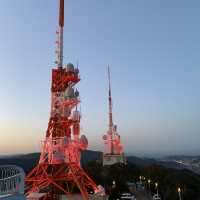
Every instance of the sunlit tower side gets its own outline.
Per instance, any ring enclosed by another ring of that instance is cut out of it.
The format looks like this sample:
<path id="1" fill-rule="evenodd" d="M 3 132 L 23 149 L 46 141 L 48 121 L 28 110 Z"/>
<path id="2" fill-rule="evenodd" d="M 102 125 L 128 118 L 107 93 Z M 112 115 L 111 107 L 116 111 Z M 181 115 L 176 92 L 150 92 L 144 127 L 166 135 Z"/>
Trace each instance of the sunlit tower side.
<path id="1" fill-rule="evenodd" d="M 117 131 L 117 126 L 113 124 L 112 105 L 111 85 L 110 74 L 110 68 L 108 65 L 108 76 L 109 90 L 108 94 L 109 110 L 109 125 L 107 133 L 103 136 L 104 144 L 103 163 L 103 165 L 112 165 L 116 163 L 124 163 L 124 165 L 126 161 L 124 155 L 123 146 L 121 142 L 120 136 Z"/>
<path id="2" fill-rule="evenodd" d="M 80 101 L 79 93 L 75 86 L 80 80 L 78 68 L 74 68 L 73 64 L 69 63 L 67 66 L 63 66 L 63 40 L 64 18 L 64 0 L 60 0 L 59 25 L 59 30 L 57 33 L 58 40 L 56 41 L 57 47 L 57 60 L 56 62 L 57 68 L 52 69 L 51 101 L 51 112 L 45 139 L 42 146 L 42 150 L 38 165 L 26 176 L 26 185 L 27 189 L 26 193 L 28 198 L 34 197 L 35 194 L 38 197 L 44 195 L 43 199 L 55 200 L 60 199 L 60 195 L 70 195 L 75 191 L 79 190 L 84 200 L 88 200 L 88 191 L 93 191 L 98 192 L 99 190 L 97 186 L 94 182 L 85 172 L 81 167 L 80 162 L 81 152 L 87 148 L 88 144 L 87 139 L 84 135 L 80 136 L 80 120 L 81 118 L 80 113 L 77 107 Z"/>

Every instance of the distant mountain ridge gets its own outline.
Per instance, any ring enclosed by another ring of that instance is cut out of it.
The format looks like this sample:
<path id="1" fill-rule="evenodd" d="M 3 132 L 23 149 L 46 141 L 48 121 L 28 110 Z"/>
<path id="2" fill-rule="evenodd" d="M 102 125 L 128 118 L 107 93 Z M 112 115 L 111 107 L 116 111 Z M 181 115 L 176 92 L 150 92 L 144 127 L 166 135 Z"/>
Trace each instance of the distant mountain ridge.
<path id="1" fill-rule="evenodd" d="M 4 165 L 9 164 L 21 166 L 25 171 L 25 172 L 29 172 L 38 162 L 40 155 L 40 153 L 36 152 L 38 153 L 33 153 L 16 155 L 6 156 L 0 157 L 0 165 Z M 135 165 L 140 167 L 144 167 L 152 165 L 161 165 L 168 168 L 181 169 L 185 169 L 184 166 L 176 162 L 174 162 L 172 158 L 184 158 L 187 156 L 171 156 L 171 161 L 168 157 L 168 160 L 158 160 L 144 157 L 142 158 L 135 156 L 127 156 L 126 158 L 128 162 Z M 103 155 L 103 153 L 99 151 L 85 150 L 87 151 L 83 151 L 81 157 L 81 161 L 82 165 L 87 165 L 89 161 L 97 160 L 101 160 Z M 193 171 L 192 168 L 191 171 Z"/>
<path id="2" fill-rule="evenodd" d="M 0 157 L 0 165 L 2 165 L 11 164 L 20 166 L 27 172 L 34 167 L 37 163 L 39 159 L 40 155 L 40 153 L 28 153 L 30 154 L 25 154 L 15 155 Z M 102 152 L 89 150 L 85 150 L 87 151 L 83 151 L 81 157 L 81 163 L 84 165 L 93 160 L 101 160 L 103 155 Z M 149 165 L 157 163 L 156 162 L 156 160 L 145 158 L 141 158 L 134 156 L 128 156 L 127 158 L 126 156 L 127 161 L 136 165 L 141 166 L 145 166 Z"/>
<path id="3" fill-rule="evenodd" d="M 200 155 L 170 155 L 172 156 L 167 156 L 163 157 L 163 159 L 170 160 L 178 160 L 193 159 L 200 159 Z"/>

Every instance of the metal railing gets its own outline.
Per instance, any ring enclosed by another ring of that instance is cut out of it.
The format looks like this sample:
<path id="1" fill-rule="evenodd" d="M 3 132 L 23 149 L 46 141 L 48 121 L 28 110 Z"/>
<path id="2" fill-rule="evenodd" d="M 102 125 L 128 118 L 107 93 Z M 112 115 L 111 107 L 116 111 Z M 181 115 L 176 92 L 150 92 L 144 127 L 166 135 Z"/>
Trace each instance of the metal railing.
<path id="1" fill-rule="evenodd" d="M 1 166 L 0 167 L 0 196 L 3 195 L 11 195 L 20 194 L 24 194 L 24 182 L 25 174 L 22 168 L 12 165 L 3 165 Z"/>

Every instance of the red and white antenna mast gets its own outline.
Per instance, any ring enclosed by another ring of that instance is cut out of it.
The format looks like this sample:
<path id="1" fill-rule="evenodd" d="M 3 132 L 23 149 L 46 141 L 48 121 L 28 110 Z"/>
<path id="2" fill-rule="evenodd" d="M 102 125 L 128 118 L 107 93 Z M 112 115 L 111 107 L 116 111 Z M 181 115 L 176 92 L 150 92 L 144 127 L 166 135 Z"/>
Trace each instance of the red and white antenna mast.
<path id="1" fill-rule="evenodd" d="M 111 87 L 110 72 L 110 68 L 108 64 L 108 75 L 109 89 L 109 130 L 112 131 L 113 124 L 112 111 L 112 102 Z"/>
<path id="2" fill-rule="evenodd" d="M 81 117 L 77 107 L 80 102 L 79 93 L 75 86 L 80 80 L 78 68 L 75 68 L 73 64 L 69 63 L 66 67 L 63 67 L 63 40 L 64 18 L 64 0 L 60 0 L 59 21 L 59 32 L 57 32 L 58 39 L 57 43 L 58 47 L 57 53 L 58 59 L 56 63 L 58 68 L 52 69 L 51 101 L 51 112 L 45 139 L 43 143 L 42 151 L 40 157 L 39 162 L 35 168 L 26 176 L 27 195 L 30 196 L 36 193 L 42 193 L 46 192 L 45 199 L 48 200 L 56 200 L 60 199 L 60 195 L 70 195 L 74 192 L 74 187 L 79 190 L 84 200 L 88 200 L 88 190 L 99 191 L 99 188 L 85 172 L 80 165 L 81 152 L 87 148 L 88 144 L 86 136 L 80 136 L 80 121 Z"/>
<path id="3" fill-rule="evenodd" d="M 64 24 L 64 0 L 60 0 L 59 18 L 59 55 L 58 66 L 62 68 L 63 66 L 63 40 Z"/>
<path id="4" fill-rule="evenodd" d="M 121 143 L 120 136 L 117 132 L 117 126 L 113 124 L 112 101 L 111 87 L 110 68 L 108 64 L 108 76 L 109 90 L 108 94 L 109 110 L 109 127 L 107 132 L 103 137 L 103 138 L 105 145 L 104 153 L 103 158 L 103 165 L 111 165 L 117 163 L 125 163 L 125 159 L 123 151 L 123 146 Z"/>
<path id="5" fill-rule="evenodd" d="M 113 152 L 113 123 L 112 108 L 112 102 L 111 87 L 110 72 L 110 68 L 108 64 L 108 76 L 109 90 L 109 94 L 108 98 L 109 102 L 109 133 L 111 137 L 111 142 L 110 146 L 111 150 L 110 150 L 113 155 L 114 150 Z"/>

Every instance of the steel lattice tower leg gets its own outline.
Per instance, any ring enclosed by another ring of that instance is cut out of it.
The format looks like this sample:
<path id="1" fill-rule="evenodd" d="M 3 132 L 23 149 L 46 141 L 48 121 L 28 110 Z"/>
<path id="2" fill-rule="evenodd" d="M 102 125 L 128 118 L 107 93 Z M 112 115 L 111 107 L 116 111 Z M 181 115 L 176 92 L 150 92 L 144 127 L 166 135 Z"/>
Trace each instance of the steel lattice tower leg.
<path id="1" fill-rule="evenodd" d="M 88 200 L 88 190 L 97 190 L 97 186 L 81 167 L 80 160 L 81 151 L 86 149 L 88 145 L 87 139 L 83 134 L 80 138 L 80 121 L 81 115 L 77 108 L 80 101 L 79 97 L 79 93 L 75 86 L 80 80 L 79 73 L 79 69 L 74 67 L 70 62 L 66 67 L 63 67 L 63 40 L 64 18 L 64 0 L 60 0 L 59 32 L 57 32 L 57 36 L 58 40 L 56 42 L 58 50 L 57 51 L 57 68 L 52 70 L 51 101 L 51 112 L 45 139 L 43 143 L 39 162 L 35 168 L 26 176 L 26 183 L 27 189 L 26 194 L 29 195 L 35 193 L 46 193 L 45 199 L 57 200 L 61 194 L 70 195 L 72 194 L 75 188 L 79 190 L 84 200 Z"/>

